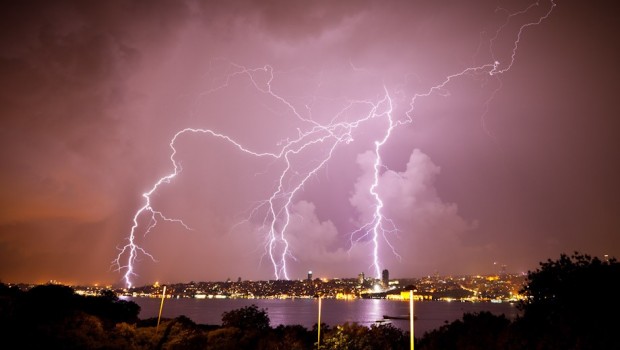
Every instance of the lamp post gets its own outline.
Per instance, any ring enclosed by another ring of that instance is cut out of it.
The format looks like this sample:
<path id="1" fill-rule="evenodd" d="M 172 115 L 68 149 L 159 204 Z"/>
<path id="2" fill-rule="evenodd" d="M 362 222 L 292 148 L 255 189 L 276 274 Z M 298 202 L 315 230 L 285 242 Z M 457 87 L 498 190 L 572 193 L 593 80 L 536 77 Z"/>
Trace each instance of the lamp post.
<path id="1" fill-rule="evenodd" d="M 159 312 L 157 324 L 156 331 L 157 334 L 160 322 L 162 312 L 163 308 L 164 300 L 165 298 L 166 286 L 164 286 L 163 289 L 161 302 Z"/>
<path id="2" fill-rule="evenodd" d="M 409 292 L 410 304 L 409 306 L 410 310 L 409 309 L 410 317 L 410 350 L 414 350 L 414 317 L 415 319 L 414 312 L 414 294 L 415 288 L 412 287 Z"/>
<path id="3" fill-rule="evenodd" d="M 317 345 L 317 349 L 320 349 L 320 342 L 321 336 L 320 338 L 321 320 L 321 315 L 322 303 L 322 299 L 320 295 L 319 294 L 318 301 L 318 332 Z"/>

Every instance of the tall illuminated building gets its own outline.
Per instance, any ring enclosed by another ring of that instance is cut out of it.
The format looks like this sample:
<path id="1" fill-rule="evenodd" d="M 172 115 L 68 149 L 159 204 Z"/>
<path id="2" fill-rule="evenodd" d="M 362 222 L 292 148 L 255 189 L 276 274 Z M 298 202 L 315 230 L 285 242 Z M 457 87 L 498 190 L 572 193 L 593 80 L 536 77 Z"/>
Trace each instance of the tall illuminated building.
<path id="1" fill-rule="evenodd" d="M 386 288 L 389 286 L 389 271 L 386 269 L 385 268 L 382 272 L 382 283 L 385 289 Z"/>

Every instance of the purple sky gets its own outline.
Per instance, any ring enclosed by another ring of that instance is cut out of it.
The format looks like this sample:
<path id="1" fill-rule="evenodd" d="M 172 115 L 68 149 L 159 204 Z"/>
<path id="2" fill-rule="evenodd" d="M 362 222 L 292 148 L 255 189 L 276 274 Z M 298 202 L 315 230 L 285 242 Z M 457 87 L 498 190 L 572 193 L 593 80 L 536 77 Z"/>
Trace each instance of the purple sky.
<path id="1" fill-rule="evenodd" d="M 122 274 L 109 267 L 130 233 L 134 213 L 144 204 L 142 194 L 172 170 L 169 142 L 176 132 L 188 127 L 210 129 L 227 135 L 256 152 L 277 152 L 283 143 L 311 127 L 291 112 L 323 124 L 335 117 L 350 121 L 368 112 L 362 103 L 338 115 L 351 100 L 376 103 L 388 93 L 394 105 L 393 118 L 403 121 L 413 95 L 422 94 L 462 70 L 500 61 L 499 69 L 509 68 L 513 45 L 523 24 L 535 21 L 550 9 L 547 0 L 519 15 L 530 3 L 519 1 L 402 1 L 4 1 L 0 7 L 0 155 L 4 170 L 0 174 L 0 281 L 13 282 L 122 283 Z M 537 262 L 575 251 L 620 257 L 620 115 L 617 100 L 620 54 L 616 13 L 608 1 L 558 1 L 550 16 L 539 25 L 524 28 L 511 69 L 494 77 L 482 72 L 458 77 L 430 96 L 417 99 L 410 124 L 397 127 L 381 152 L 385 164 L 377 189 L 385 202 L 384 213 L 400 230 L 388 237 L 401 258 L 397 259 L 383 241 L 380 264 L 395 278 L 439 274 L 494 273 L 503 263 L 511 273 L 537 268 Z M 250 217 L 252 208 L 273 193 L 283 162 L 246 155 L 220 139 L 201 134 L 184 134 L 176 144 L 182 172 L 152 196 L 153 207 L 193 228 L 190 232 L 178 224 L 161 222 L 145 237 L 139 230 L 136 241 L 158 261 L 140 255 L 133 283 L 273 278 L 273 267 L 265 256 L 261 213 Z M 290 278 L 303 278 L 309 269 L 318 277 L 352 277 L 361 272 L 372 275 L 372 247 L 367 238 L 352 246 L 349 235 L 372 216 L 372 200 L 367 191 L 372 181 L 373 145 L 386 127 L 385 117 L 362 124 L 353 132 L 354 142 L 340 145 L 331 159 L 293 199 L 288 237 L 293 258 L 287 261 Z M 314 149 L 294 156 L 294 170 L 301 174 L 319 159 L 324 149 Z M 254 69 L 273 66 L 272 95 L 264 92 L 271 77 L 264 72 L 230 75 L 243 67 Z"/>

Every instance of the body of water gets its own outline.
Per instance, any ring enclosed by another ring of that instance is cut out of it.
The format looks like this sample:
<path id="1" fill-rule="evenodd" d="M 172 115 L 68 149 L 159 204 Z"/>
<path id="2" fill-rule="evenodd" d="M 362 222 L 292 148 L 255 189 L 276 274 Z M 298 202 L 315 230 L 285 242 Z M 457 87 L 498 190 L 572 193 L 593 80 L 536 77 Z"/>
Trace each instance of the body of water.
<path id="1" fill-rule="evenodd" d="M 163 318 L 172 318 L 183 315 L 200 324 L 220 325 L 222 313 L 254 304 L 260 308 L 266 309 L 273 327 L 280 325 L 301 325 L 310 330 L 317 322 L 318 310 L 318 299 L 287 299 L 283 300 L 261 299 L 199 299 L 183 298 L 183 299 L 165 299 L 162 315 Z M 332 299 L 323 299 L 321 322 L 333 326 L 347 322 L 369 326 L 378 322 L 384 321 L 383 316 L 403 316 L 409 314 L 409 303 L 405 301 L 397 301 L 381 299 L 359 299 L 347 301 Z M 419 338 L 426 332 L 437 328 L 446 323 L 462 318 L 463 314 L 484 311 L 488 311 L 497 315 L 505 314 L 509 319 L 513 319 L 519 314 L 515 304 L 507 303 L 484 303 L 421 301 L 415 303 L 415 333 Z M 143 319 L 157 317 L 161 299 L 149 298 L 135 298 L 127 297 L 123 300 L 132 300 L 142 307 L 139 317 Z M 406 331 L 409 331 L 409 320 L 389 320 L 394 326 Z"/>

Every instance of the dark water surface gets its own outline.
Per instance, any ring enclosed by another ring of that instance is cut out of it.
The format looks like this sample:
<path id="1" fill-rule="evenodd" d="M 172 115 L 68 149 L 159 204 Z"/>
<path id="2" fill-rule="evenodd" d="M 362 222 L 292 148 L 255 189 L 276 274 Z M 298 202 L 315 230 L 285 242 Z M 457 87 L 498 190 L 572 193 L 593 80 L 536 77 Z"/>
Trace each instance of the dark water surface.
<path id="1" fill-rule="evenodd" d="M 317 323 L 318 309 L 318 299 L 287 299 L 283 300 L 261 299 L 165 299 L 162 315 L 163 318 L 173 318 L 184 314 L 198 324 L 206 324 L 220 325 L 222 313 L 254 304 L 267 310 L 272 326 L 282 325 L 294 325 L 298 324 L 310 329 Z M 321 322 L 333 326 L 347 322 L 354 322 L 368 326 L 379 321 L 383 321 L 383 315 L 396 316 L 409 315 L 409 305 L 408 301 L 398 301 L 379 299 L 359 299 L 348 301 L 332 299 L 323 299 Z M 497 315 L 505 314 L 509 319 L 513 319 L 519 314 L 515 304 L 505 303 L 485 303 L 422 301 L 414 304 L 416 319 L 414 333 L 419 337 L 428 331 L 438 328 L 446 322 L 450 322 L 462 318 L 463 314 L 484 311 L 488 311 Z M 161 299 L 149 298 L 134 298 L 128 297 L 123 299 L 136 302 L 142 308 L 139 317 L 144 319 L 158 316 Z M 405 331 L 409 331 L 409 322 L 405 320 L 389 320 L 393 325 Z"/>

